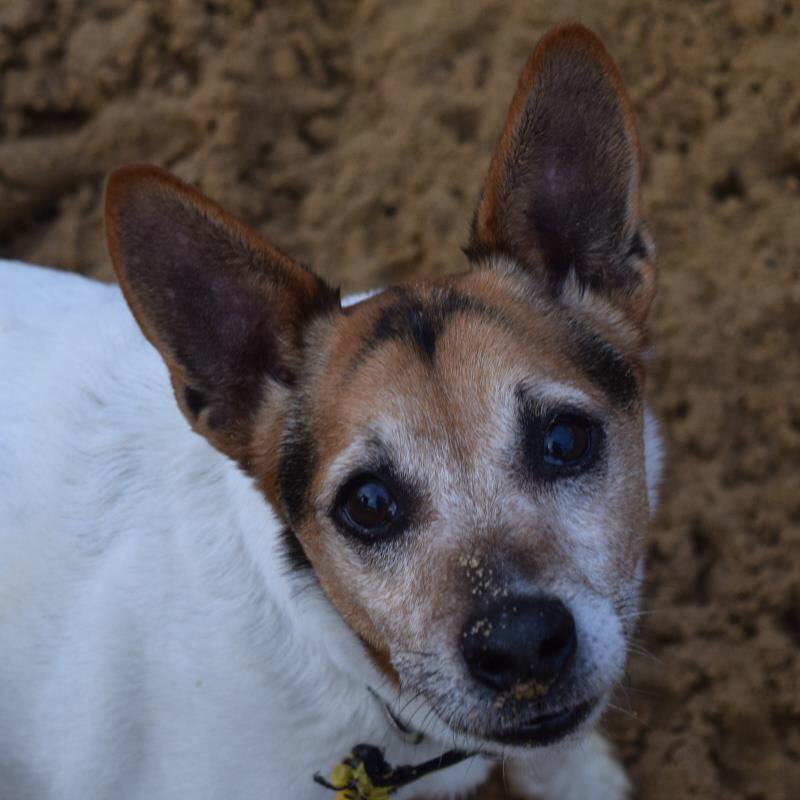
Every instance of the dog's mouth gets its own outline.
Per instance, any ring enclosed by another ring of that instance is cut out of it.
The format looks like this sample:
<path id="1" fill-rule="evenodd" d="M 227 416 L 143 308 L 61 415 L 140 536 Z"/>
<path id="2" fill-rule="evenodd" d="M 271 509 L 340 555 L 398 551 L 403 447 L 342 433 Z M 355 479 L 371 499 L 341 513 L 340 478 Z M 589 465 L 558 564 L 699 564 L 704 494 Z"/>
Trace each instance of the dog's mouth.
<path id="1" fill-rule="evenodd" d="M 599 702 L 601 698 L 593 698 L 563 709 L 533 716 L 512 727 L 506 727 L 481 731 L 459 731 L 470 737 L 486 743 L 524 747 L 542 747 L 554 744 L 575 731 L 588 718 Z M 377 693 L 371 690 L 383 707 L 391 724 L 405 740 L 417 745 L 425 736 L 417 732 L 399 716 L 389 703 L 381 699 Z"/>
<path id="2" fill-rule="evenodd" d="M 568 708 L 534 717 L 513 728 L 487 732 L 481 737 L 501 744 L 524 747 L 538 747 L 554 744 L 576 730 L 587 718 L 597 703 L 596 698 Z"/>

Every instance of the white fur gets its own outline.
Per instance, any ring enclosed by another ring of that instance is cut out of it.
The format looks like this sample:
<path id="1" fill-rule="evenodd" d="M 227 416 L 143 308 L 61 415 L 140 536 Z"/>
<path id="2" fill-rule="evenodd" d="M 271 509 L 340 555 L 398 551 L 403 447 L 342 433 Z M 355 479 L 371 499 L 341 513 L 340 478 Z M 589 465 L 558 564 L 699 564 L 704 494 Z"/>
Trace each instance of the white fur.
<path id="1" fill-rule="evenodd" d="M 533 794 L 540 800 L 617 800 L 629 796 L 630 784 L 624 771 L 615 758 L 606 740 L 598 732 L 593 732 L 581 742 L 557 749 L 558 758 L 542 759 L 532 759 L 526 762 L 516 762 L 507 770 L 506 783 L 509 790 L 523 796 Z"/>
<path id="2" fill-rule="evenodd" d="M 391 763 L 417 763 L 449 748 L 447 739 L 410 746 L 390 726 L 367 686 L 391 695 L 354 636 L 315 586 L 287 573 L 279 548 L 279 522 L 246 476 L 190 429 L 177 409 L 163 362 L 138 331 L 118 289 L 74 276 L 0 260 L 0 373 L 4 381 L 0 422 L 0 800 L 99 798 L 300 800 L 331 797 L 310 780 L 314 771 L 326 771 L 357 742 L 383 746 Z M 545 798 L 618 800 L 625 795 L 625 782 L 599 739 L 592 738 L 580 757 L 571 749 L 554 750 L 546 759 L 547 786 L 562 786 L 568 774 L 573 789 L 546 791 Z M 478 757 L 421 781 L 399 797 L 421 794 L 454 797 L 485 780 L 491 761 Z M 519 790 L 542 788 L 526 767 L 508 762 Z M 658 459 L 647 457 L 650 477 Z M 545 754 L 537 753 L 530 764 L 541 764 Z"/>

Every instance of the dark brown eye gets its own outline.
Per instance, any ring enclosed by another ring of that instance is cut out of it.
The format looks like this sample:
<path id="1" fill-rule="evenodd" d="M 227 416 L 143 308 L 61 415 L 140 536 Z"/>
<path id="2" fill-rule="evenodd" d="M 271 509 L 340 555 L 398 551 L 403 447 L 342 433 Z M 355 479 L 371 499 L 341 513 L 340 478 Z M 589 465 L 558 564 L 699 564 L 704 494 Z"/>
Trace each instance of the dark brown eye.
<path id="1" fill-rule="evenodd" d="M 341 515 L 344 522 L 349 526 L 361 531 L 368 531 L 386 526 L 395 519 L 397 512 L 397 505 L 389 491 L 381 482 L 373 478 L 364 478 L 355 482 L 345 495 L 341 508 Z"/>
<path id="2" fill-rule="evenodd" d="M 566 467 L 578 465 L 589 453 L 591 448 L 591 424 L 577 417 L 559 416 L 552 421 L 545 431 L 543 441 L 544 459 L 549 465 Z"/>

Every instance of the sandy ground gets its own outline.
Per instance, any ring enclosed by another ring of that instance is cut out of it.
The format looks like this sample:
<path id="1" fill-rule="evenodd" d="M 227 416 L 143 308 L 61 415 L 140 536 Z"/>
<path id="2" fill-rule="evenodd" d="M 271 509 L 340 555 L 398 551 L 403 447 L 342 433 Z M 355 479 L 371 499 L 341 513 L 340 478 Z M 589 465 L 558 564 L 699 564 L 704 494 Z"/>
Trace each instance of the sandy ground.
<path id="1" fill-rule="evenodd" d="M 638 643 L 655 656 L 633 656 L 619 708 L 606 722 L 637 786 L 637 797 L 649 799 L 722 798 L 797 800 L 800 791 L 800 186 L 800 5 L 766 0 L 646 2 L 612 1 L 551 3 L 538 0 L 272 3 L 178 0 L 1 0 L 0 16 L 0 254 L 109 278 L 100 213 L 104 172 L 128 161 L 152 161 L 171 168 L 348 290 L 462 267 L 467 225 L 521 65 L 537 37 L 553 22 L 572 16 L 596 28 L 622 66 L 640 118 L 646 160 L 646 207 L 660 250 L 662 288 L 652 321 L 661 356 L 650 389 L 667 438 L 670 468 L 662 508 L 652 530 L 645 619 Z M 502 797 L 496 787 L 480 792 L 482 798 Z"/>

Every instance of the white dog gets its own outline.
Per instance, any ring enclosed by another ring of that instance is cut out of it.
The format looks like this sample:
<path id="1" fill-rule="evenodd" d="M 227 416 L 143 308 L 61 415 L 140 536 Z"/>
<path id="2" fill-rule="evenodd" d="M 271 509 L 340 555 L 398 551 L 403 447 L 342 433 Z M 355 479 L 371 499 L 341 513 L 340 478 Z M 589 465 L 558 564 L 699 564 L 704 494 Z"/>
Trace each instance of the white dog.
<path id="1" fill-rule="evenodd" d="M 397 785 L 399 796 L 463 797 L 499 762 L 514 793 L 551 800 L 620 800 L 628 781 L 593 727 L 623 669 L 627 640 L 636 619 L 645 530 L 659 458 L 642 397 L 647 348 L 645 320 L 656 284 L 640 210 L 638 139 L 621 77 L 599 41 L 583 27 L 569 24 L 544 36 L 525 68 L 473 222 L 467 273 L 393 288 L 345 306 L 325 283 L 192 189 L 154 167 L 124 167 L 109 178 L 106 213 L 110 251 L 121 289 L 17 263 L 0 263 L 0 799 L 299 800 L 332 797 L 315 772 L 351 798 L 369 797 L 369 783 Z M 387 765 L 416 765 L 446 754 L 415 783 Z"/>

